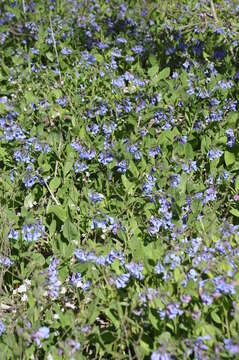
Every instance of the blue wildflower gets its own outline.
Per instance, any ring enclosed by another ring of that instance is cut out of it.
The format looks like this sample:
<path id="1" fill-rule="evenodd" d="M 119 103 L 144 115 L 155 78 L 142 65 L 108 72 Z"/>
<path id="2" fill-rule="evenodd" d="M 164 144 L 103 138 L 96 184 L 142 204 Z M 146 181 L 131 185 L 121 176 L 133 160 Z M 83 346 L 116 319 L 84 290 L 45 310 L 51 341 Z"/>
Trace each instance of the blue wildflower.
<path id="1" fill-rule="evenodd" d="M 114 283 L 117 289 L 121 288 L 125 288 L 130 279 L 130 274 L 128 273 L 126 273 L 119 276 L 119 277 L 113 280 Z"/>
<path id="2" fill-rule="evenodd" d="M 210 160 L 213 160 L 219 158 L 223 155 L 223 151 L 222 151 L 218 149 L 210 149 L 208 152 L 208 156 Z"/>
<path id="3" fill-rule="evenodd" d="M 6 330 L 6 328 L 3 322 L 2 321 L 1 319 L 0 322 L 0 337 Z"/>
<path id="4" fill-rule="evenodd" d="M 125 267 L 132 276 L 139 280 L 143 280 L 143 278 L 144 278 L 142 273 L 143 269 L 143 265 L 141 264 L 137 264 L 133 262 L 126 264 Z"/>
<path id="5" fill-rule="evenodd" d="M 61 54 L 64 55 L 71 55 L 72 54 L 72 50 L 68 48 L 62 48 L 61 50 Z"/>
<path id="6" fill-rule="evenodd" d="M 50 338 L 49 337 L 49 333 L 50 334 L 49 328 L 44 326 L 44 327 L 39 328 L 32 336 L 33 339 L 39 347 L 41 344 L 41 340 L 46 339 Z"/>
<path id="7" fill-rule="evenodd" d="M 18 240 L 19 236 L 19 232 L 17 230 L 11 229 L 9 233 L 8 238 L 11 239 Z"/>
<path id="8" fill-rule="evenodd" d="M 233 147 L 235 144 L 235 137 L 233 129 L 229 128 L 226 131 L 227 140 L 227 144 L 229 147 Z"/>
<path id="9" fill-rule="evenodd" d="M 89 195 L 89 200 L 93 203 L 101 202 L 103 200 L 104 196 L 104 195 L 101 194 L 96 192 L 90 192 Z"/>
<path id="10" fill-rule="evenodd" d="M 57 258 L 53 257 L 52 258 L 50 264 L 48 268 L 47 290 L 48 295 L 51 299 L 55 300 L 58 296 L 59 289 L 60 285 L 60 282 L 58 278 L 58 274 L 57 265 L 59 264 L 59 260 Z"/>
<path id="11" fill-rule="evenodd" d="M 30 224 L 24 223 L 24 224 L 21 231 L 23 238 L 23 240 L 28 241 L 26 242 L 36 241 L 40 239 L 40 238 L 43 234 L 45 230 L 45 226 L 39 221 L 34 222 L 36 223 Z"/>

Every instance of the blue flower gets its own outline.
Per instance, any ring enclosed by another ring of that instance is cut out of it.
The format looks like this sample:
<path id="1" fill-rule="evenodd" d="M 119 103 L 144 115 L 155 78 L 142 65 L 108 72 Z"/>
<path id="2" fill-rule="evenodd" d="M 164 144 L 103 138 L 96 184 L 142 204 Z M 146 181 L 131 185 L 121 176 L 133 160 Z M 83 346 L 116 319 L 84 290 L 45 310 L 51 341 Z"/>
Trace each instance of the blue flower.
<path id="1" fill-rule="evenodd" d="M 235 144 L 235 137 L 233 129 L 229 128 L 226 130 L 227 140 L 227 144 L 229 147 L 233 147 Z"/>
<path id="2" fill-rule="evenodd" d="M 117 161 L 117 171 L 120 173 L 125 173 L 127 170 L 127 164 L 125 160 L 121 160 L 123 161 Z"/>
<path id="3" fill-rule="evenodd" d="M 2 321 L 1 319 L 0 322 L 0 337 L 6 330 L 6 328 L 3 322 Z"/>
<path id="4" fill-rule="evenodd" d="M 117 79 L 112 79 L 112 85 L 116 87 L 123 88 L 121 87 L 125 87 L 125 83 L 124 78 L 119 76 Z"/>
<path id="5" fill-rule="evenodd" d="M 222 151 L 218 149 L 210 149 L 208 152 L 208 156 L 210 160 L 213 160 L 219 158 L 223 155 L 223 151 Z"/>
<path id="6" fill-rule="evenodd" d="M 154 235 L 158 233 L 160 229 L 160 228 L 162 225 L 162 220 L 158 218 L 151 216 L 150 221 L 150 222 L 152 226 L 148 228 L 148 232 L 150 235 Z"/>
<path id="7" fill-rule="evenodd" d="M 38 346 L 42 345 L 41 344 L 41 340 L 46 339 L 50 338 L 49 337 L 50 332 L 48 327 L 44 326 L 45 327 L 40 327 L 32 336 L 32 337 Z"/>
<path id="8" fill-rule="evenodd" d="M 180 183 L 180 175 L 178 174 L 174 174 L 170 176 L 170 185 L 172 188 L 176 188 Z"/>
<path id="9" fill-rule="evenodd" d="M 11 239 L 18 240 L 19 236 L 19 234 L 17 230 L 11 229 L 9 233 L 8 238 Z"/>
<path id="10" fill-rule="evenodd" d="M 61 50 L 61 54 L 66 55 L 71 55 L 72 54 L 72 50 L 68 48 L 62 48 Z"/>
<path id="11" fill-rule="evenodd" d="M 90 192 L 89 195 L 89 200 L 93 203 L 97 203 L 102 201 L 104 197 L 105 196 L 101 194 L 96 192 Z"/>
<path id="12" fill-rule="evenodd" d="M 224 339 L 225 349 L 231 353 L 233 355 L 238 354 L 239 352 L 239 345 L 236 341 L 232 341 L 234 340 L 230 338 L 231 339 Z"/>
<path id="13" fill-rule="evenodd" d="M 21 231 L 23 238 L 23 240 L 28 241 L 26 242 L 36 241 L 40 239 L 40 238 L 43 234 L 45 230 L 45 226 L 39 221 L 36 222 L 32 224 L 30 224 L 24 223 L 24 224 Z"/>
<path id="14" fill-rule="evenodd" d="M 66 106 L 67 102 L 67 98 L 65 96 L 64 98 L 60 97 L 56 99 L 56 103 L 62 107 L 64 108 Z"/>
<path id="15" fill-rule="evenodd" d="M 50 264 L 48 268 L 47 290 L 48 295 L 51 299 L 55 300 L 58 296 L 59 289 L 60 285 L 60 282 L 58 278 L 58 274 L 57 265 L 59 264 L 59 260 L 57 258 L 53 257 L 52 258 Z"/>
<path id="16" fill-rule="evenodd" d="M 144 278 L 142 273 L 143 269 L 143 265 L 141 264 L 137 264 L 133 262 L 126 264 L 125 267 L 132 276 L 136 278 L 136 279 L 143 280 L 143 278 Z"/>
<path id="17" fill-rule="evenodd" d="M 121 288 L 125 288 L 126 287 L 128 282 L 130 279 L 130 274 L 128 273 L 126 273 L 119 276 L 119 277 L 113 280 L 114 283 L 117 289 Z"/>

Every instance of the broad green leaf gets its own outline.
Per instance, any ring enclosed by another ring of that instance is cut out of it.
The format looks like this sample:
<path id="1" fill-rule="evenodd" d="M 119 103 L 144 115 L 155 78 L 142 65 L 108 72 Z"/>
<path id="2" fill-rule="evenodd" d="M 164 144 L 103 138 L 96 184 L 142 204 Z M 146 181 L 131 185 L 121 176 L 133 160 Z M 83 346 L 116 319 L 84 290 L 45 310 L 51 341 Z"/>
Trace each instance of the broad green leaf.
<path id="1" fill-rule="evenodd" d="M 170 69 L 171 68 L 167 67 L 165 68 L 161 71 L 160 72 L 157 79 L 159 82 L 159 80 L 163 80 L 167 78 L 170 74 Z"/>
<path id="2" fill-rule="evenodd" d="M 49 206 L 48 210 L 48 214 L 50 213 L 54 213 L 58 218 L 59 219 L 63 222 L 66 220 L 67 216 L 66 211 L 62 206 L 58 205 L 53 205 Z"/>
<path id="3" fill-rule="evenodd" d="M 74 239 L 77 239 L 78 233 L 78 231 L 75 225 L 68 219 L 67 219 L 64 224 L 63 229 L 63 233 L 64 237 L 70 241 Z"/>
<path id="4" fill-rule="evenodd" d="M 153 79 L 155 77 L 159 70 L 159 66 L 156 64 L 148 70 L 148 74 L 151 79 Z"/>
<path id="5" fill-rule="evenodd" d="M 235 157 L 234 153 L 233 153 L 226 151 L 225 150 L 224 157 L 226 165 L 227 166 L 228 166 L 232 165 L 235 161 Z"/>
<path id="6" fill-rule="evenodd" d="M 24 204 L 24 206 L 27 208 L 32 208 L 33 206 L 34 199 L 34 195 L 31 193 L 29 194 L 25 197 Z"/>
<path id="7" fill-rule="evenodd" d="M 231 208 L 230 211 L 230 213 L 236 217 L 238 217 L 239 219 L 239 210 L 235 209 L 236 208 Z"/>
<path id="8" fill-rule="evenodd" d="M 52 192 L 55 192 L 60 185 L 61 183 L 61 179 L 58 177 L 56 177 L 52 179 L 49 184 L 49 188 L 50 188 Z"/>
<path id="9" fill-rule="evenodd" d="M 239 174 L 236 178 L 235 183 L 235 190 L 238 191 L 239 191 Z"/>
<path id="10" fill-rule="evenodd" d="M 46 55 L 47 59 L 51 61 L 52 63 L 54 60 L 54 56 L 51 52 L 47 52 Z"/>
<path id="11" fill-rule="evenodd" d="M 64 176 L 65 177 L 73 168 L 74 162 L 74 158 L 73 156 L 69 156 L 66 160 L 64 164 L 63 172 Z"/>

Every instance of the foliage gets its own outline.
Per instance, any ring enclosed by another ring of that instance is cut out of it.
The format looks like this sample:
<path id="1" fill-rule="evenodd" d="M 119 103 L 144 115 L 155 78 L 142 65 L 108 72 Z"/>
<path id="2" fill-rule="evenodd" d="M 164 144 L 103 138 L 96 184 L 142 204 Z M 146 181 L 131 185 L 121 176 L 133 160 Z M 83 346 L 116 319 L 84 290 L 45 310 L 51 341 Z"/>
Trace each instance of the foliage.
<path id="1" fill-rule="evenodd" d="M 236 1 L 121 1 L 92 1 L 62 0 L 14 1 L 1 1 L 0 10 L 0 69 L 0 218 L 1 248 L 0 252 L 1 286 L 0 355 L 5 359 L 186 359 L 231 359 L 239 356 L 239 276 L 238 265 L 239 243 L 239 160 L 238 129 L 238 23 L 239 7 Z"/>

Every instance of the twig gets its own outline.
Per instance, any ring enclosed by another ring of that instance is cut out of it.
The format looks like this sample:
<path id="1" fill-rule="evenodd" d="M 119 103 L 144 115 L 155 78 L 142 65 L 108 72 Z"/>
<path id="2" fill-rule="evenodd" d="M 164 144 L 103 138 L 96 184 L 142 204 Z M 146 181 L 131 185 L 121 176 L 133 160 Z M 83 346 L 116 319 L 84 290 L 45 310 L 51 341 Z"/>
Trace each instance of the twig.
<path id="1" fill-rule="evenodd" d="M 56 45 L 56 43 L 53 30 L 52 24 L 51 15 L 49 15 L 50 24 L 51 32 L 53 43 L 54 49 L 56 54 L 57 62 L 59 70 L 59 74 L 61 85 L 62 83 L 62 78 L 60 68 L 58 53 Z"/>
<path id="2" fill-rule="evenodd" d="M 54 177 L 56 177 L 57 173 L 58 165 L 58 160 L 56 160 L 55 169 L 54 173 Z"/>
<path id="3" fill-rule="evenodd" d="M 25 15 L 26 10 L 24 9 L 26 9 L 25 6 L 25 2 L 26 1 L 22 0 L 23 11 Z"/>
<path id="4" fill-rule="evenodd" d="M 46 186 L 52 198 L 57 205 L 60 205 L 59 201 L 58 201 L 52 192 L 44 178 L 43 179 L 44 183 Z"/>
<path id="5" fill-rule="evenodd" d="M 24 33 L 16 32 L 14 29 L 10 28 L 7 30 L 14 35 L 17 36 L 28 36 L 33 38 L 33 35 L 28 33 Z"/>
<path id="6" fill-rule="evenodd" d="M 217 16 L 216 11 L 213 0 L 210 0 L 211 6 L 212 11 L 215 22 L 218 23 L 218 19 Z"/>

